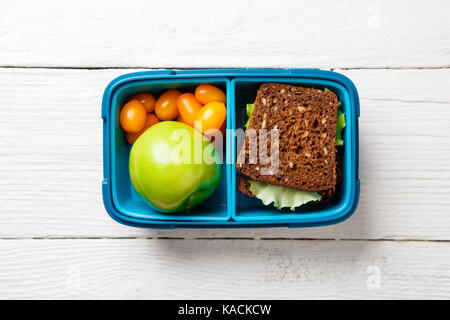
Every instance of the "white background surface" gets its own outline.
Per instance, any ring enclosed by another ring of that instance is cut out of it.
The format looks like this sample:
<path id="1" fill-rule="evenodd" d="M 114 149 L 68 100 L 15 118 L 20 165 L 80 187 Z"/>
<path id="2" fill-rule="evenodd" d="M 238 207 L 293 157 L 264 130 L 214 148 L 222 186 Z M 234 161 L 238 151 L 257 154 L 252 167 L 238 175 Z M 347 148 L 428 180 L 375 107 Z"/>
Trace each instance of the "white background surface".
<path id="1" fill-rule="evenodd" d="M 384 298 L 450 298 L 450 37 L 450 1 L 226 1 L 215 4 L 211 1 L 180 2 L 170 1 L 33 1 L 1 0 L 0 10 L 0 298 L 181 298 Z M 103 207 L 101 192 L 102 168 L 102 123 L 100 117 L 101 95 L 108 82 L 118 75 L 147 68 L 188 68 L 194 67 L 283 67 L 331 69 L 349 76 L 357 87 L 361 98 L 360 143 L 361 200 L 358 209 L 352 218 L 338 225 L 314 229 L 179 230 L 170 231 L 144 230 L 122 226 L 110 219 Z"/>

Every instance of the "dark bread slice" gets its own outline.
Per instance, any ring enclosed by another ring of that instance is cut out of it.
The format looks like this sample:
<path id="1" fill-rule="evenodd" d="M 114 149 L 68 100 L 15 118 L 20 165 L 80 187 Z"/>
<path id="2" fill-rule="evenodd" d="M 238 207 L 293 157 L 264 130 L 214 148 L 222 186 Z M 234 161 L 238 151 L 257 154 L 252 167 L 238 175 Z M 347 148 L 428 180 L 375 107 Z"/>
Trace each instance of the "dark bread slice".
<path id="1" fill-rule="evenodd" d="M 237 183 L 237 189 L 242 193 L 248 195 L 246 196 L 255 197 L 255 195 L 251 192 L 250 187 L 249 179 L 241 174 L 239 173 Z M 334 187 L 329 189 L 317 192 L 322 196 L 321 201 L 315 201 L 312 203 L 324 203 L 330 201 L 334 196 L 336 192 L 336 187 Z M 340 152 L 337 153 L 336 160 L 337 183 L 337 185 L 341 183 L 342 177 L 341 163 L 342 163 Z"/>
<path id="2" fill-rule="evenodd" d="M 247 177 L 246 177 L 242 175 L 238 175 L 237 184 L 237 188 L 241 193 L 246 194 L 246 195 L 251 197 L 255 197 L 255 196 L 250 190 L 250 184 Z"/>
<path id="3" fill-rule="evenodd" d="M 338 103 L 337 96 L 332 92 L 276 83 L 263 83 L 257 93 L 254 109 L 242 148 L 239 154 L 236 168 L 244 175 L 253 180 L 280 185 L 296 189 L 310 191 L 319 191 L 331 189 L 336 185 L 335 149 L 335 133 Z M 279 163 L 278 170 L 269 174 L 262 174 L 262 168 L 269 168 L 271 164 L 263 164 L 260 158 L 253 164 L 249 163 L 249 138 L 248 133 L 251 128 L 257 131 L 263 128 L 268 130 L 267 139 L 258 138 L 257 154 L 259 154 L 259 146 L 266 144 L 268 157 L 277 155 L 271 155 L 271 131 L 276 125 L 279 131 Z"/>

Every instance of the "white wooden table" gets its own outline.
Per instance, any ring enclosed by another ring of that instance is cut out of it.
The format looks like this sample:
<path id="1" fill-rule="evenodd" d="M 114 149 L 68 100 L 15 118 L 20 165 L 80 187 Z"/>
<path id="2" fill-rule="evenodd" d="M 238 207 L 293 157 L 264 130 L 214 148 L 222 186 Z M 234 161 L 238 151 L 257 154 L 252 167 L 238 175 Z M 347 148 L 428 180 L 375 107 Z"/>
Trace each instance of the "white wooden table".
<path id="1" fill-rule="evenodd" d="M 216 3 L 204 0 L 194 4 L 170 1 L 103 1 L 1 0 L 0 10 L 0 298 L 195 298 L 450 298 L 450 36 L 450 1 L 389 1 L 375 0 L 353 1 L 223 1 Z M 361 100 L 360 150 L 361 199 L 358 209 L 352 218 L 338 225 L 314 229 L 177 230 L 171 231 L 145 230 L 122 226 L 110 219 L 103 207 L 101 192 L 102 166 L 102 125 L 100 117 L 101 95 L 108 82 L 118 75 L 137 70 L 153 68 L 202 68 L 206 67 L 286 67 L 331 69 L 349 76 L 358 88 Z"/>

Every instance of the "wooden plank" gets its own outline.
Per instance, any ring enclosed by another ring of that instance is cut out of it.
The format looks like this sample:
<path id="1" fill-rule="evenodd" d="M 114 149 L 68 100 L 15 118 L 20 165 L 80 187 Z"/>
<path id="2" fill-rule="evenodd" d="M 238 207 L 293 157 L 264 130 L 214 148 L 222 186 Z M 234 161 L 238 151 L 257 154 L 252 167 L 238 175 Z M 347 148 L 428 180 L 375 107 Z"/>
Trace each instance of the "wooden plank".
<path id="1" fill-rule="evenodd" d="M 450 69 L 432 70 L 391 70 L 387 69 L 379 70 L 346 70 L 336 69 L 335 71 L 343 74 L 350 78 L 355 84 L 361 99 L 365 100 L 382 101 L 421 103 L 429 102 L 430 103 L 437 103 L 450 104 L 450 91 L 443 88 L 450 88 Z"/>
<path id="2" fill-rule="evenodd" d="M 144 230 L 121 226 L 108 217 L 103 207 L 100 183 L 102 178 L 102 131 L 100 115 L 101 93 L 111 79 L 130 70 L 67 70 L 37 69 L 0 69 L 0 135 L 1 139 L 0 150 L 0 237 L 7 238 L 40 237 L 185 237 L 190 238 L 215 237 L 357 239 L 378 239 L 382 238 L 409 239 L 449 240 L 448 230 L 450 226 L 450 165 L 448 161 L 450 157 L 450 122 L 448 81 L 450 70 L 354 70 L 347 73 L 361 90 L 360 148 L 361 202 L 353 218 L 339 225 L 316 229 L 182 230 L 168 231 Z M 386 80 L 403 84 L 396 89 L 379 84 Z M 426 79 L 423 90 L 410 79 Z"/>
<path id="3" fill-rule="evenodd" d="M 449 243 L 361 241 L 277 241 L 213 240 L 123 240 L 0 240 L 0 299 L 7 299 L 162 299 L 364 299 L 377 298 L 384 299 L 450 299 L 450 256 Z"/>
<path id="4" fill-rule="evenodd" d="M 195 5 L 181 1 L 150 1 L 130 0 L 125 3 L 102 0 L 95 1 L 85 0 L 68 3 L 50 0 L 32 1 L 3 0 L 0 6 L 0 62 L 2 66 L 59 66 L 82 67 L 295 67 L 342 68 L 368 67 L 372 68 L 425 67 L 449 67 L 450 25 L 448 18 L 450 2 L 444 0 L 424 1 L 389 1 L 381 0 L 345 1 L 337 5 L 331 0 L 323 1 L 291 0 L 280 3 L 275 1 L 235 0 L 218 2 L 213 5 L 207 0 L 197 1 Z"/>

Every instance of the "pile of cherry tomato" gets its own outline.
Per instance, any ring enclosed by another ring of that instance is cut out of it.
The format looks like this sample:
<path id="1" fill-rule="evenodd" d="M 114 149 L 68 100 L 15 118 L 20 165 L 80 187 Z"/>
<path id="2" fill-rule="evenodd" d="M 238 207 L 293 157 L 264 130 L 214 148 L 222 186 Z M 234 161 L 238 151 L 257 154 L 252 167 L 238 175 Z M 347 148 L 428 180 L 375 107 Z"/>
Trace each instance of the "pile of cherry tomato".
<path id="1" fill-rule="evenodd" d="M 211 132 L 211 129 L 219 130 L 223 133 L 225 129 L 226 109 L 225 105 L 226 101 L 225 93 L 220 89 L 212 85 L 206 84 L 201 84 L 196 87 L 195 93 L 182 93 L 178 90 L 172 89 L 165 92 L 156 100 L 152 94 L 148 93 L 139 93 L 131 96 L 120 112 L 120 124 L 125 131 L 127 141 L 132 144 L 149 128 L 160 121 L 177 120 L 195 128 L 205 134 Z"/>

